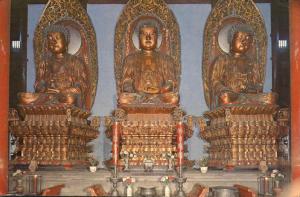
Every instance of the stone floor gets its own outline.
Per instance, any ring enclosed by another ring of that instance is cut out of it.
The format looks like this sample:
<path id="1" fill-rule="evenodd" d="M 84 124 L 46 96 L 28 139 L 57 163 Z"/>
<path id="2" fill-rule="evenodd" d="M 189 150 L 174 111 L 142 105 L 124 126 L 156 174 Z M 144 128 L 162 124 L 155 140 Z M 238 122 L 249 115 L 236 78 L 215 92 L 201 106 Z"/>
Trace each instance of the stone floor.
<path id="1" fill-rule="evenodd" d="M 61 195 L 74 196 L 87 196 L 86 187 L 96 184 L 102 184 L 103 187 L 108 193 L 111 189 L 111 184 L 108 179 L 111 175 L 110 171 L 103 169 L 99 169 L 94 173 L 81 169 L 82 170 L 52 171 L 37 171 L 36 174 L 42 175 L 42 188 L 49 187 L 60 184 L 65 184 L 65 187 L 62 191 Z M 228 172 L 220 170 L 209 170 L 206 174 L 202 174 L 197 170 L 189 170 L 185 171 L 183 176 L 187 178 L 187 182 L 184 185 L 185 192 L 188 193 L 192 188 L 194 184 L 199 183 L 208 186 L 231 186 L 235 184 L 240 184 L 251 188 L 257 191 L 257 179 L 260 175 L 260 172 L 255 170 L 251 171 L 238 171 Z M 134 183 L 134 190 L 136 191 L 140 185 L 147 187 L 153 186 L 157 187 L 157 192 L 161 193 L 163 186 L 161 182 L 159 181 L 162 176 L 167 175 L 175 176 L 175 173 L 169 172 L 155 172 L 151 173 L 137 172 L 125 172 L 119 173 L 119 177 L 123 177 L 130 176 L 136 178 L 136 183 Z M 124 190 L 123 184 L 119 183 L 118 191 L 122 194 Z M 176 191 L 176 183 L 171 183 L 171 189 L 173 193 Z M 14 187 L 14 182 L 11 178 L 10 190 L 12 191 Z"/>

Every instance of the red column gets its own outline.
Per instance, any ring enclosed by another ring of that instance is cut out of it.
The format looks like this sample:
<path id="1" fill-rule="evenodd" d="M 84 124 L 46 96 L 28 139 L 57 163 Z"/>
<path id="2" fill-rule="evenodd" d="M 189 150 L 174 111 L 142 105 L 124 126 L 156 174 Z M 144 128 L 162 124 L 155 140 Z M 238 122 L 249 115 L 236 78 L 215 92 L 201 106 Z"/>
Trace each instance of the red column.
<path id="1" fill-rule="evenodd" d="M 0 0 L 0 98 L 1 96 L 0 103 L 0 195 L 6 194 L 8 190 L 8 131 L 8 114 L 9 82 L 9 60 L 10 50 L 9 46 L 10 42 L 10 0 Z"/>
<path id="2" fill-rule="evenodd" d="M 291 164 L 292 180 L 295 180 L 296 178 L 300 178 L 300 23 L 299 25 L 300 17 L 300 0 L 289 0 L 290 18 L 290 49 L 291 71 L 291 129 Z"/>

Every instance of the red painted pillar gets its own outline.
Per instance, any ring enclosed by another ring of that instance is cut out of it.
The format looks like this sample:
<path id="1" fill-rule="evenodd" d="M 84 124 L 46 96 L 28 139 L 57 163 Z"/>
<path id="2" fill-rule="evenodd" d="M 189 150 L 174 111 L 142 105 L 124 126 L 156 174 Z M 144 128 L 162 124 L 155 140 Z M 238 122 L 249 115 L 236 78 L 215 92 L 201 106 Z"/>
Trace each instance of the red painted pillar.
<path id="1" fill-rule="evenodd" d="M 0 98 L 1 96 L 0 103 L 0 195 L 6 194 L 8 190 L 8 109 L 9 101 L 8 103 L 9 93 L 9 72 L 10 40 L 10 8 L 11 10 L 10 4 L 10 0 L 0 0 Z"/>
<path id="2" fill-rule="evenodd" d="M 291 165 L 292 181 L 300 177 L 300 23 L 299 25 L 300 17 L 300 0 L 289 0 L 290 18 L 290 49 L 291 71 L 291 129 Z"/>

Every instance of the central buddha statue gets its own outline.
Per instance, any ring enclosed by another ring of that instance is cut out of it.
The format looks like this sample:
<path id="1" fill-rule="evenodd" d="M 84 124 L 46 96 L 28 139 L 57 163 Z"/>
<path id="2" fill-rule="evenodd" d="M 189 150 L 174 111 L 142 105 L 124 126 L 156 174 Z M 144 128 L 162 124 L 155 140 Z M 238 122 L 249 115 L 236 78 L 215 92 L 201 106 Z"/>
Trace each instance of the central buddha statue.
<path id="1" fill-rule="evenodd" d="M 253 31 L 249 25 L 242 24 L 238 24 L 233 26 L 229 35 L 230 53 L 217 57 L 212 66 L 211 86 L 213 107 L 229 104 L 247 104 L 251 103 L 260 104 L 275 104 L 276 100 L 276 94 L 272 93 L 262 93 L 263 89 L 263 84 L 259 82 L 258 76 L 260 75 L 254 59 L 247 56 L 247 52 L 251 48 L 253 40 Z"/>
<path id="2" fill-rule="evenodd" d="M 73 104 L 78 107 L 83 107 L 85 102 L 85 94 L 88 87 L 88 78 L 84 62 L 76 56 L 68 53 L 68 47 L 70 35 L 68 29 L 61 25 L 51 25 L 50 27 L 46 28 L 44 32 L 49 53 L 48 57 L 45 57 L 43 62 L 37 71 L 37 76 L 35 84 L 35 89 L 36 93 L 32 94 L 21 93 L 20 96 L 21 102 L 26 103 L 26 99 L 30 100 L 30 97 L 34 100 L 32 103 L 39 104 L 47 104 L 62 103 Z"/>
<path id="3" fill-rule="evenodd" d="M 140 49 L 138 52 L 128 55 L 125 59 L 123 65 L 123 70 L 121 82 L 121 93 L 118 102 L 121 104 L 141 104 L 145 103 L 166 104 L 172 104 L 177 105 L 179 101 L 179 96 L 177 90 L 177 84 L 175 70 L 175 61 L 169 56 L 157 51 L 158 33 L 158 28 L 155 24 L 148 22 L 139 26 L 139 45 Z"/>

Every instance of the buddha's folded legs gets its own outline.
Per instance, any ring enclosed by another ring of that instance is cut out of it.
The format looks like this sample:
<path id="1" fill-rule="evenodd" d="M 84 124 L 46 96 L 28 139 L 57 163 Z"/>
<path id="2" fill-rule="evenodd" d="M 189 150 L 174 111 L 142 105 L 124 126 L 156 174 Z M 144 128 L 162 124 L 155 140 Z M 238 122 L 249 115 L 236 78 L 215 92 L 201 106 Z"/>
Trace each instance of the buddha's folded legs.
<path id="1" fill-rule="evenodd" d="M 179 96 L 178 93 L 173 92 L 169 92 L 169 93 L 162 94 L 160 95 L 160 99 L 163 103 L 174 104 L 174 105 L 178 104 L 179 100 Z"/>
<path id="2" fill-rule="evenodd" d="M 138 94 L 134 93 L 123 93 L 119 96 L 118 103 L 121 104 L 131 104 L 135 102 L 139 96 Z"/>
<path id="3" fill-rule="evenodd" d="M 143 94 L 131 93 L 122 93 L 119 97 L 119 101 L 118 99 L 119 104 L 132 104 L 151 103 L 157 103 L 176 104 L 174 105 L 178 104 L 179 100 L 179 96 L 178 93 L 168 92 L 170 93 L 158 94 L 149 94 L 141 93 Z"/>
<path id="4" fill-rule="evenodd" d="M 41 105 L 46 104 L 54 104 L 59 103 L 72 104 L 76 106 L 81 106 L 81 103 L 80 94 L 70 93 L 65 93 L 67 94 L 61 93 L 30 93 L 26 92 L 24 93 L 19 93 L 18 95 L 19 99 L 19 103 L 24 105 L 29 104 Z"/>
<path id="5" fill-rule="evenodd" d="M 236 103 L 247 104 L 251 103 L 258 104 L 276 104 L 278 96 L 276 93 L 260 93 L 258 94 L 240 94 Z"/>

